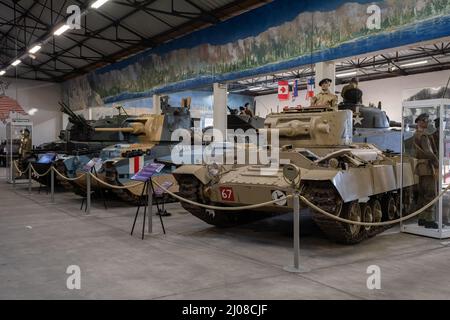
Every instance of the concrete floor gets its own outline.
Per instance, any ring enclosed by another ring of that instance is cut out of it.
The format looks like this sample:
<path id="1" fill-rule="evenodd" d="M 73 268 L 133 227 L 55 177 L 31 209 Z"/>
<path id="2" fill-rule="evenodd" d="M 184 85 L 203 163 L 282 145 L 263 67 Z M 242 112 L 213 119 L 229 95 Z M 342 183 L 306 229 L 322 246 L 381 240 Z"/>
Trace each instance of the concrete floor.
<path id="1" fill-rule="evenodd" d="M 91 215 L 87 216 L 80 210 L 80 198 L 70 193 L 56 193 L 56 204 L 50 204 L 50 197 L 44 193 L 38 194 L 36 186 L 30 195 L 23 184 L 16 189 L 0 179 L 0 299 L 450 299 L 450 279 L 447 275 L 450 262 L 450 248 L 447 242 L 398 233 L 395 228 L 357 246 L 342 246 L 331 243 L 307 220 L 303 221 L 301 244 L 302 264 L 312 271 L 302 274 L 291 274 L 282 269 L 292 262 L 291 235 L 292 222 L 289 215 L 230 229 L 216 229 L 189 215 L 177 204 L 168 205 L 172 216 L 164 218 L 167 234 L 163 236 L 158 219 L 154 218 L 155 235 L 148 235 L 142 242 L 139 231 L 133 237 L 129 234 L 135 209 L 119 203 L 109 203 L 110 207 L 106 212 L 100 203 L 95 203 Z M 77 264 L 81 269 L 81 290 L 68 290 L 66 286 L 66 267 Z M 366 270 L 369 265 L 378 265 L 381 269 L 381 290 L 369 290 L 366 285 L 367 277 Z"/>

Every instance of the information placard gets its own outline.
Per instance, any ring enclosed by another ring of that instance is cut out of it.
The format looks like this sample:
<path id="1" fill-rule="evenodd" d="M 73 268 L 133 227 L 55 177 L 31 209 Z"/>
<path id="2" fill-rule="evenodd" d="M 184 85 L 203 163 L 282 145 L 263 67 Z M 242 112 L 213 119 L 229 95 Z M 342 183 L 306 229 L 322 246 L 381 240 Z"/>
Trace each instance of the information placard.
<path id="1" fill-rule="evenodd" d="M 163 169 L 165 165 L 164 164 L 156 163 L 151 163 L 145 166 L 144 166 L 142 170 L 141 170 L 131 178 L 133 180 L 146 182 L 147 181 L 154 175 L 158 173 Z"/>

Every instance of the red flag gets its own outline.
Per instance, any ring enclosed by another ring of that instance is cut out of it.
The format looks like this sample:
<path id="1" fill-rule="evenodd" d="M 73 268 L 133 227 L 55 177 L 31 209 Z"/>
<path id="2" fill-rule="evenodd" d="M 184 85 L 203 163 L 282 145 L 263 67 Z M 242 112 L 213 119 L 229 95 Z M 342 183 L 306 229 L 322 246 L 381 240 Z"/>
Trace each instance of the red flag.
<path id="1" fill-rule="evenodd" d="M 278 99 L 281 100 L 288 100 L 289 98 L 289 86 L 288 81 L 284 81 L 284 80 L 278 82 Z"/>

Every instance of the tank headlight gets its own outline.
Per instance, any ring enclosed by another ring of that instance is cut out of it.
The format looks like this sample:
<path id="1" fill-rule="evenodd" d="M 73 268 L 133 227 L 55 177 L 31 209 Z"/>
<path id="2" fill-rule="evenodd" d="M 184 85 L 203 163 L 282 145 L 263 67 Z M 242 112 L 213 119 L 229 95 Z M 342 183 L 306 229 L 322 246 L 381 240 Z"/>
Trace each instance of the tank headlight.
<path id="1" fill-rule="evenodd" d="M 211 178 L 214 178 L 220 175 L 221 170 L 220 166 L 216 163 L 211 163 L 213 164 L 208 164 L 207 167 L 208 176 Z"/>

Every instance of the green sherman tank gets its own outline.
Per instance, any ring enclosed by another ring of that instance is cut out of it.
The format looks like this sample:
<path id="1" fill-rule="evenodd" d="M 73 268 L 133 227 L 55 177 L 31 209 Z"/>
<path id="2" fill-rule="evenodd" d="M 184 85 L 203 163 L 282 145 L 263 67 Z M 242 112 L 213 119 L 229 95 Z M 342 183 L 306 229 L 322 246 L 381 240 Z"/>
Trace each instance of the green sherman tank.
<path id="1" fill-rule="evenodd" d="M 251 165 L 184 165 L 173 172 L 180 187 L 180 195 L 187 199 L 204 204 L 226 207 L 238 207 L 264 203 L 279 199 L 285 199 L 255 210 L 236 211 L 207 210 L 198 206 L 183 202 L 183 207 L 195 216 L 212 225 L 225 227 L 260 219 L 270 216 L 292 212 L 293 207 L 292 198 L 286 200 L 284 196 L 292 194 L 292 185 L 284 178 L 283 171 L 287 165 L 298 169 L 300 181 L 296 188 L 304 196 L 317 206 L 337 216 L 355 221 L 376 222 L 392 220 L 399 216 L 401 192 L 405 211 L 411 208 L 413 189 L 417 182 L 413 173 L 415 159 L 401 158 L 399 154 L 386 153 L 371 144 L 363 143 L 352 143 L 353 115 L 351 110 L 334 111 L 318 108 L 309 108 L 301 110 L 289 110 L 285 112 L 269 114 L 265 122 L 265 129 L 269 138 L 278 131 L 280 144 L 279 154 L 280 162 L 270 171 L 268 165 L 259 164 Z M 339 243 L 354 244 L 383 231 L 387 228 L 376 227 L 368 228 L 342 223 L 313 211 L 313 219 L 330 239 Z"/>
<path id="2" fill-rule="evenodd" d="M 131 117 L 126 120 L 121 127 L 113 128 L 109 127 L 103 128 L 96 128 L 96 132 L 111 133 L 121 132 L 129 143 L 120 143 L 109 146 L 101 150 L 100 157 L 103 162 L 103 166 L 97 173 L 98 178 L 111 185 L 120 186 L 124 186 L 136 184 L 137 183 L 130 178 L 146 165 L 161 159 L 169 157 L 173 146 L 179 143 L 178 141 L 172 141 L 172 133 L 177 129 L 182 129 L 191 130 L 191 119 L 189 107 L 171 107 L 168 103 L 168 99 L 163 99 L 161 107 L 162 114 L 143 115 L 138 117 Z M 93 179 L 92 184 L 93 189 L 105 189 L 112 192 L 124 201 L 134 203 L 138 201 L 142 193 L 142 185 L 123 189 L 110 189 Z M 171 174 L 172 166 L 168 165 L 163 170 L 159 176 L 154 179 L 160 183 L 168 182 L 171 191 L 178 191 L 178 186 L 175 180 Z M 80 179 L 75 182 L 81 189 L 85 190 L 85 179 Z M 77 172 L 77 176 L 82 175 L 83 173 L 80 168 Z"/>

